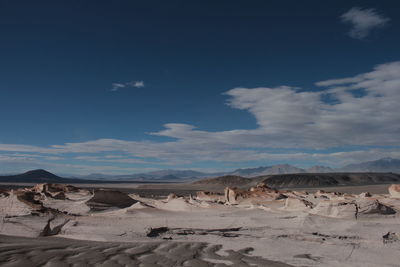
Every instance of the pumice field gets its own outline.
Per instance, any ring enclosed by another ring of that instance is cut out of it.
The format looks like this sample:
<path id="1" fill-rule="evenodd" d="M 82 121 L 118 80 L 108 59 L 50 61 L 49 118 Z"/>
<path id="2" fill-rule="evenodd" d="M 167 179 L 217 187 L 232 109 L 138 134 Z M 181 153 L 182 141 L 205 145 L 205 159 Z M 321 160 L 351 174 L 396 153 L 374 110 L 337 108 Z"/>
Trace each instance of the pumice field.
<path id="1" fill-rule="evenodd" d="M 262 183 L 247 189 L 225 188 L 224 194 L 201 191 L 194 195 L 178 196 L 172 193 L 163 199 L 146 198 L 136 194 L 126 194 L 116 190 L 104 189 L 89 190 L 68 185 L 54 184 L 38 184 L 33 187 L 14 190 L 2 190 L 0 194 L 0 214 L 1 218 L 0 233 L 0 256 L 2 266 L 84 266 L 88 264 L 103 266 L 384 266 L 397 266 L 399 260 L 400 238 L 400 185 L 389 185 L 387 194 L 371 194 L 367 192 L 359 194 L 328 192 L 320 190 L 313 193 L 302 191 L 274 190 Z"/>

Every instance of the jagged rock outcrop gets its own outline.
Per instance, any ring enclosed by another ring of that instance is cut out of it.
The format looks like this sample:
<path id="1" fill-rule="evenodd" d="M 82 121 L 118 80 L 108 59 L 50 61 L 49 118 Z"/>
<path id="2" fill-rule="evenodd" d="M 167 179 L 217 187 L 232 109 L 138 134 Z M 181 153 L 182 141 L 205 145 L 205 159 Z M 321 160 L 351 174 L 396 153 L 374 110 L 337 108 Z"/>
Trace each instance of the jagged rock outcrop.
<path id="1" fill-rule="evenodd" d="M 38 199 L 40 199 L 40 194 L 34 192 L 34 191 L 27 190 L 21 189 L 23 190 L 15 190 L 14 193 L 16 195 L 18 200 L 27 205 L 33 210 L 36 211 L 44 211 L 45 209 L 43 206 L 42 202 Z"/>
<path id="2" fill-rule="evenodd" d="M 390 197 L 395 198 L 400 198 L 400 184 L 391 184 L 393 185 L 389 186 L 388 190 L 390 195 Z"/>
<path id="3" fill-rule="evenodd" d="M 313 207 L 313 204 L 310 202 L 306 200 L 297 198 L 289 197 L 285 199 L 285 203 L 284 208 L 286 210 L 297 211 L 301 211 L 305 210 L 310 209 Z"/>
<path id="4" fill-rule="evenodd" d="M 42 193 L 55 193 L 62 192 L 66 193 L 71 192 L 78 192 L 80 189 L 76 187 L 71 185 L 61 184 L 41 183 L 43 184 L 38 184 L 33 187 L 33 189 L 35 192 Z"/>
<path id="5" fill-rule="evenodd" d="M 172 193 L 170 193 L 167 197 L 166 201 L 168 202 L 172 200 L 173 199 L 179 198 L 178 197 L 176 194 Z"/>
<path id="6" fill-rule="evenodd" d="M 53 218 L 48 219 L 47 223 L 43 229 L 39 234 L 39 236 L 44 236 L 42 237 L 58 235 L 61 231 L 64 226 L 70 221 L 69 219 L 65 219 L 64 222 L 61 223 L 52 227 L 51 224 L 55 219 L 55 217 L 51 217 Z"/>
<path id="7" fill-rule="evenodd" d="M 343 193 L 335 192 L 326 192 L 322 190 L 318 190 L 318 191 L 314 193 L 314 197 L 318 198 L 331 199 L 337 199 L 344 196 L 344 194 Z"/>
<path id="8" fill-rule="evenodd" d="M 378 201 L 377 199 L 369 197 L 361 198 L 348 201 L 349 200 L 323 200 L 318 203 L 315 208 L 311 209 L 308 213 L 323 216 L 337 218 L 358 218 L 365 215 L 389 215 L 397 213 L 393 208 Z"/>
<path id="9" fill-rule="evenodd" d="M 225 188 L 225 203 L 233 205 L 240 204 L 262 204 L 265 202 L 271 201 L 284 198 L 283 194 L 275 190 L 270 188 L 263 183 L 251 188 L 248 190 L 243 190 L 235 188 L 231 188 L 229 187 Z"/>
<path id="10" fill-rule="evenodd" d="M 382 236 L 383 240 L 383 243 L 386 244 L 390 243 L 399 242 L 400 240 L 400 233 L 392 232 L 388 232 L 388 233 Z"/>
<path id="11" fill-rule="evenodd" d="M 69 194 L 76 193 L 80 192 L 80 193 L 84 192 L 88 193 L 88 191 L 83 189 L 80 189 L 71 185 L 60 184 L 42 183 L 43 184 L 38 184 L 36 185 L 32 188 L 29 190 L 36 192 L 36 193 L 40 193 L 47 197 L 52 197 L 50 198 L 62 200 L 67 199 Z"/>
<path id="12" fill-rule="evenodd" d="M 357 219 L 361 216 L 374 215 L 388 215 L 395 214 L 396 210 L 390 204 L 384 201 L 388 197 L 383 195 L 373 195 L 367 192 L 356 195 L 333 192 L 326 192 L 320 189 L 314 193 L 280 190 L 276 190 L 269 187 L 266 184 L 262 183 L 255 187 L 245 190 L 227 187 L 225 190 L 225 203 L 233 205 L 260 205 L 266 208 L 276 208 L 279 199 L 284 199 L 284 204 L 280 209 L 291 211 L 307 211 L 311 214 L 336 218 L 353 218 Z M 392 185 L 392 191 L 396 192 L 396 187 Z"/>
<path id="13" fill-rule="evenodd" d="M 224 195 L 217 193 L 210 192 L 206 191 L 200 191 L 196 192 L 196 199 L 200 201 L 204 201 L 219 202 L 225 202 L 225 199 Z"/>
<path id="14" fill-rule="evenodd" d="M 70 185 L 54 184 L 44 183 L 42 184 L 38 184 L 30 188 L 22 188 L 10 191 L 6 197 L 0 198 L 1 206 L 8 205 L 8 208 L 3 208 L 5 213 L 10 216 L 14 216 L 43 213 L 64 213 L 76 215 L 87 214 L 91 209 L 84 203 L 92 196 L 88 190 L 80 189 Z"/>
<path id="15" fill-rule="evenodd" d="M 391 215 L 396 213 L 396 211 L 392 208 L 379 202 L 377 199 L 371 198 L 366 198 L 362 199 L 356 200 L 357 210 L 357 216 L 371 214 Z"/>
<path id="16" fill-rule="evenodd" d="M 6 196 L 0 198 L 0 213 L 4 216 L 11 216 L 9 217 L 18 216 L 22 216 L 29 215 L 38 211 L 38 210 L 42 210 L 43 206 L 37 205 L 39 206 L 33 205 L 27 201 L 22 201 L 23 197 L 21 199 L 21 195 L 16 195 L 12 189 Z"/>
<path id="17" fill-rule="evenodd" d="M 322 200 L 312 209 L 308 212 L 311 214 L 329 217 L 338 218 L 356 218 L 357 214 L 357 207 L 355 203 L 354 202 L 350 202 L 334 200 Z"/>
<path id="18" fill-rule="evenodd" d="M 4 189 L 0 188 L 0 197 L 5 197 L 9 196 L 10 192 L 9 190 Z"/>
<path id="19" fill-rule="evenodd" d="M 138 201 L 133 199 L 126 194 L 119 191 L 113 190 L 98 189 L 94 191 L 94 195 L 91 199 L 86 202 L 87 205 L 93 209 L 91 210 L 102 210 L 106 209 L 110 207 L 114 207 L 125 208 L 130 206 L 136 203 Z"/>

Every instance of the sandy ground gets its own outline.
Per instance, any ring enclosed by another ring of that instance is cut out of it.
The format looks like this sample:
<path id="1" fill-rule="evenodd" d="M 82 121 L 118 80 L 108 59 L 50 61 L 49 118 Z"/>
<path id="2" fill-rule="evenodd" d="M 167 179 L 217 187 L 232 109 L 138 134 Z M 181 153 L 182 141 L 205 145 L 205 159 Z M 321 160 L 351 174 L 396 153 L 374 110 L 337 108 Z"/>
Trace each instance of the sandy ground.
<path id="1" fill-rule="evenodd" d="M 50 237 L 44 238 L 33 238 L 17 237 L 0 235 L 0 264 L 3 266 L 44 266 L 48 267 L 71 266 L 163 266 L 247 266 L 251 265 L 256 266 L 287 267 L 291 267 L 289 265 L 264 259 L 263 258 L 250 255 L 247 250 L 237 251 L 226 251 L 223 256 L 219 254 L 221 246 L 197 242 L 142 242 L 138 243 L 132 242 L 128 243 L 120 242 L 104 242 L 84 241 Z"/>
<path id="2" fill-rule="evenodd" d="M 68 195 L 71 200 L 63 200 L 48 198 L 44 200 L 45 205 L 62 210 L 69 211 L 69 214 L 51 213 L 32 215 L 8 199 L 0 200 L 0 261 L 3 266 L 74 266 L 227 266 L 391 266 L 400 266 L 400 241 L 384 242 L 383 236 L 389 233 L 400 233 L 400 217 L 399 212 L 390 215 L 370 214 L 356 218 L 352 217 L 337 218 L 312 214 L 310 210 L 295 207 L 291 209 L 284 206 L 285 200 L 273 201 L 267 205 L 227 205 L 210 202 L 175 198 L 164 200 L 145 198 L 135 195 L 130 196 L 139 202 L 125 208 L 110 207 L 101 211 L 89 212 L 85 202 L 92 196 L 81 194 Z M 49 219 L 55 217 L 49 226 L 53 229 L 62 224 L 62 230 L 54 237 L 38 237 Z M 388 205 L 399 205 L 400 199 L 390 199 L 382 196 Z M 14 208 L 13 213 L 21 212 L 18 216 L 11 216 L 10 202 Z M 81 214 L 71 215 L 72 211 L 80 211 Z"/>

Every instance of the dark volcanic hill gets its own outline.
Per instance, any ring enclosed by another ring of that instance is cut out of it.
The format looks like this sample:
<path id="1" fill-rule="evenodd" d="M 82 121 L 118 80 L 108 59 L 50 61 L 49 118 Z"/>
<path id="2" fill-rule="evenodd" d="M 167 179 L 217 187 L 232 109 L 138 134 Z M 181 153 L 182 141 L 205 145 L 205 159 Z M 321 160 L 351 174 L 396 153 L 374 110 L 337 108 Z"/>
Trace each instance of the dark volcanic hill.
<path id="1" fill-rule="evenodd" d="M 246 185 L 254 181 L 252 178 L 246 178 L 239 176 L 229 175 L 225 175 L 227 176 L 219 176 L 221 177 L 203 179 L 198 181 L 193 182 L 193 184 L 202 185 L 209 185 L 228 186 L 241 186 Z"/>
<path id="2" fill-rule="evenodd" d="M 347 186 L 370 185 L 377 184 L 400 183 L 400 174 L 388 173 L 300 173 L 296 174 L 283 174 L 263 176 L 252 178 L 246 178 L 238 176 L 227 176 L 205 179 L 194 182 L 195 184 L 227 186 L 248 187 L 253 186 L 260 182 L 264 182 L 269 186 L 275 188 L 297 188 L 318 187 L 341 186 Z"/>
<path id="3" fill-rule="evenodd" d="M 253 168 L 238 169 L 230 173 L 229 174 L 229 175 L 233 175 L 245 177 L 255 177 L 265 175 L 285 174 L 290 173 L 301 173 L 306 172 L 305 170 L 288 164 L 277 164 L 279 165 L 267 166 L 263 167 Z"/>
<path id="4" fill-rule="evenodd" d="M 0 176 L 0 182 L 8 182 L 29 183 L 69 183 L 83 181 L 79 179 L 69 179 L 60 177 L 47 171 L 42 169 L 37 169 L 39 170 L 32 170 L 21 174 L 15 175 Z"/>
<path id="5" fill-rule="evenodd" d="M 299 174 L 293 174 L 275 175 L 266 177 L 262 181 L 269 186 L 277 188 L 288 187 L 286 188 L 297 187 L 314 187 L 337 186 L 345 186 L 368 185 L 375 184 L 396 183 L 400 183 L 400 174 L 388 173 L 314 173 L 316 174 L 308 173 L 303 173 Z"/>

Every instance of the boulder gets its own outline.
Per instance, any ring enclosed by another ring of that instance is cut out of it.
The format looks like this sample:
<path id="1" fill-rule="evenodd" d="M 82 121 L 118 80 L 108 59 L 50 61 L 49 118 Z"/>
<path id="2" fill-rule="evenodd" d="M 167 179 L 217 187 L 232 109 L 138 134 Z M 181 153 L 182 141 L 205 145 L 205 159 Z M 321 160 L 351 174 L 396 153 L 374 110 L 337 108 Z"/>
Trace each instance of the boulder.
<path id="1" fill-rule="evenodd" d="M 398 242 L 400 241 L 400 233 L 392 232 L 388 232 L 388 233 L 382 236 L 383 240 L 384 245 L 385 244 L 389 243 Z"/>
<path id="2" fill-rule="evenodd" d="M 367 192 L 363 192 L 357 196 L 360 198 L 367 198 L 372 196 L 371 193 Z"/>

